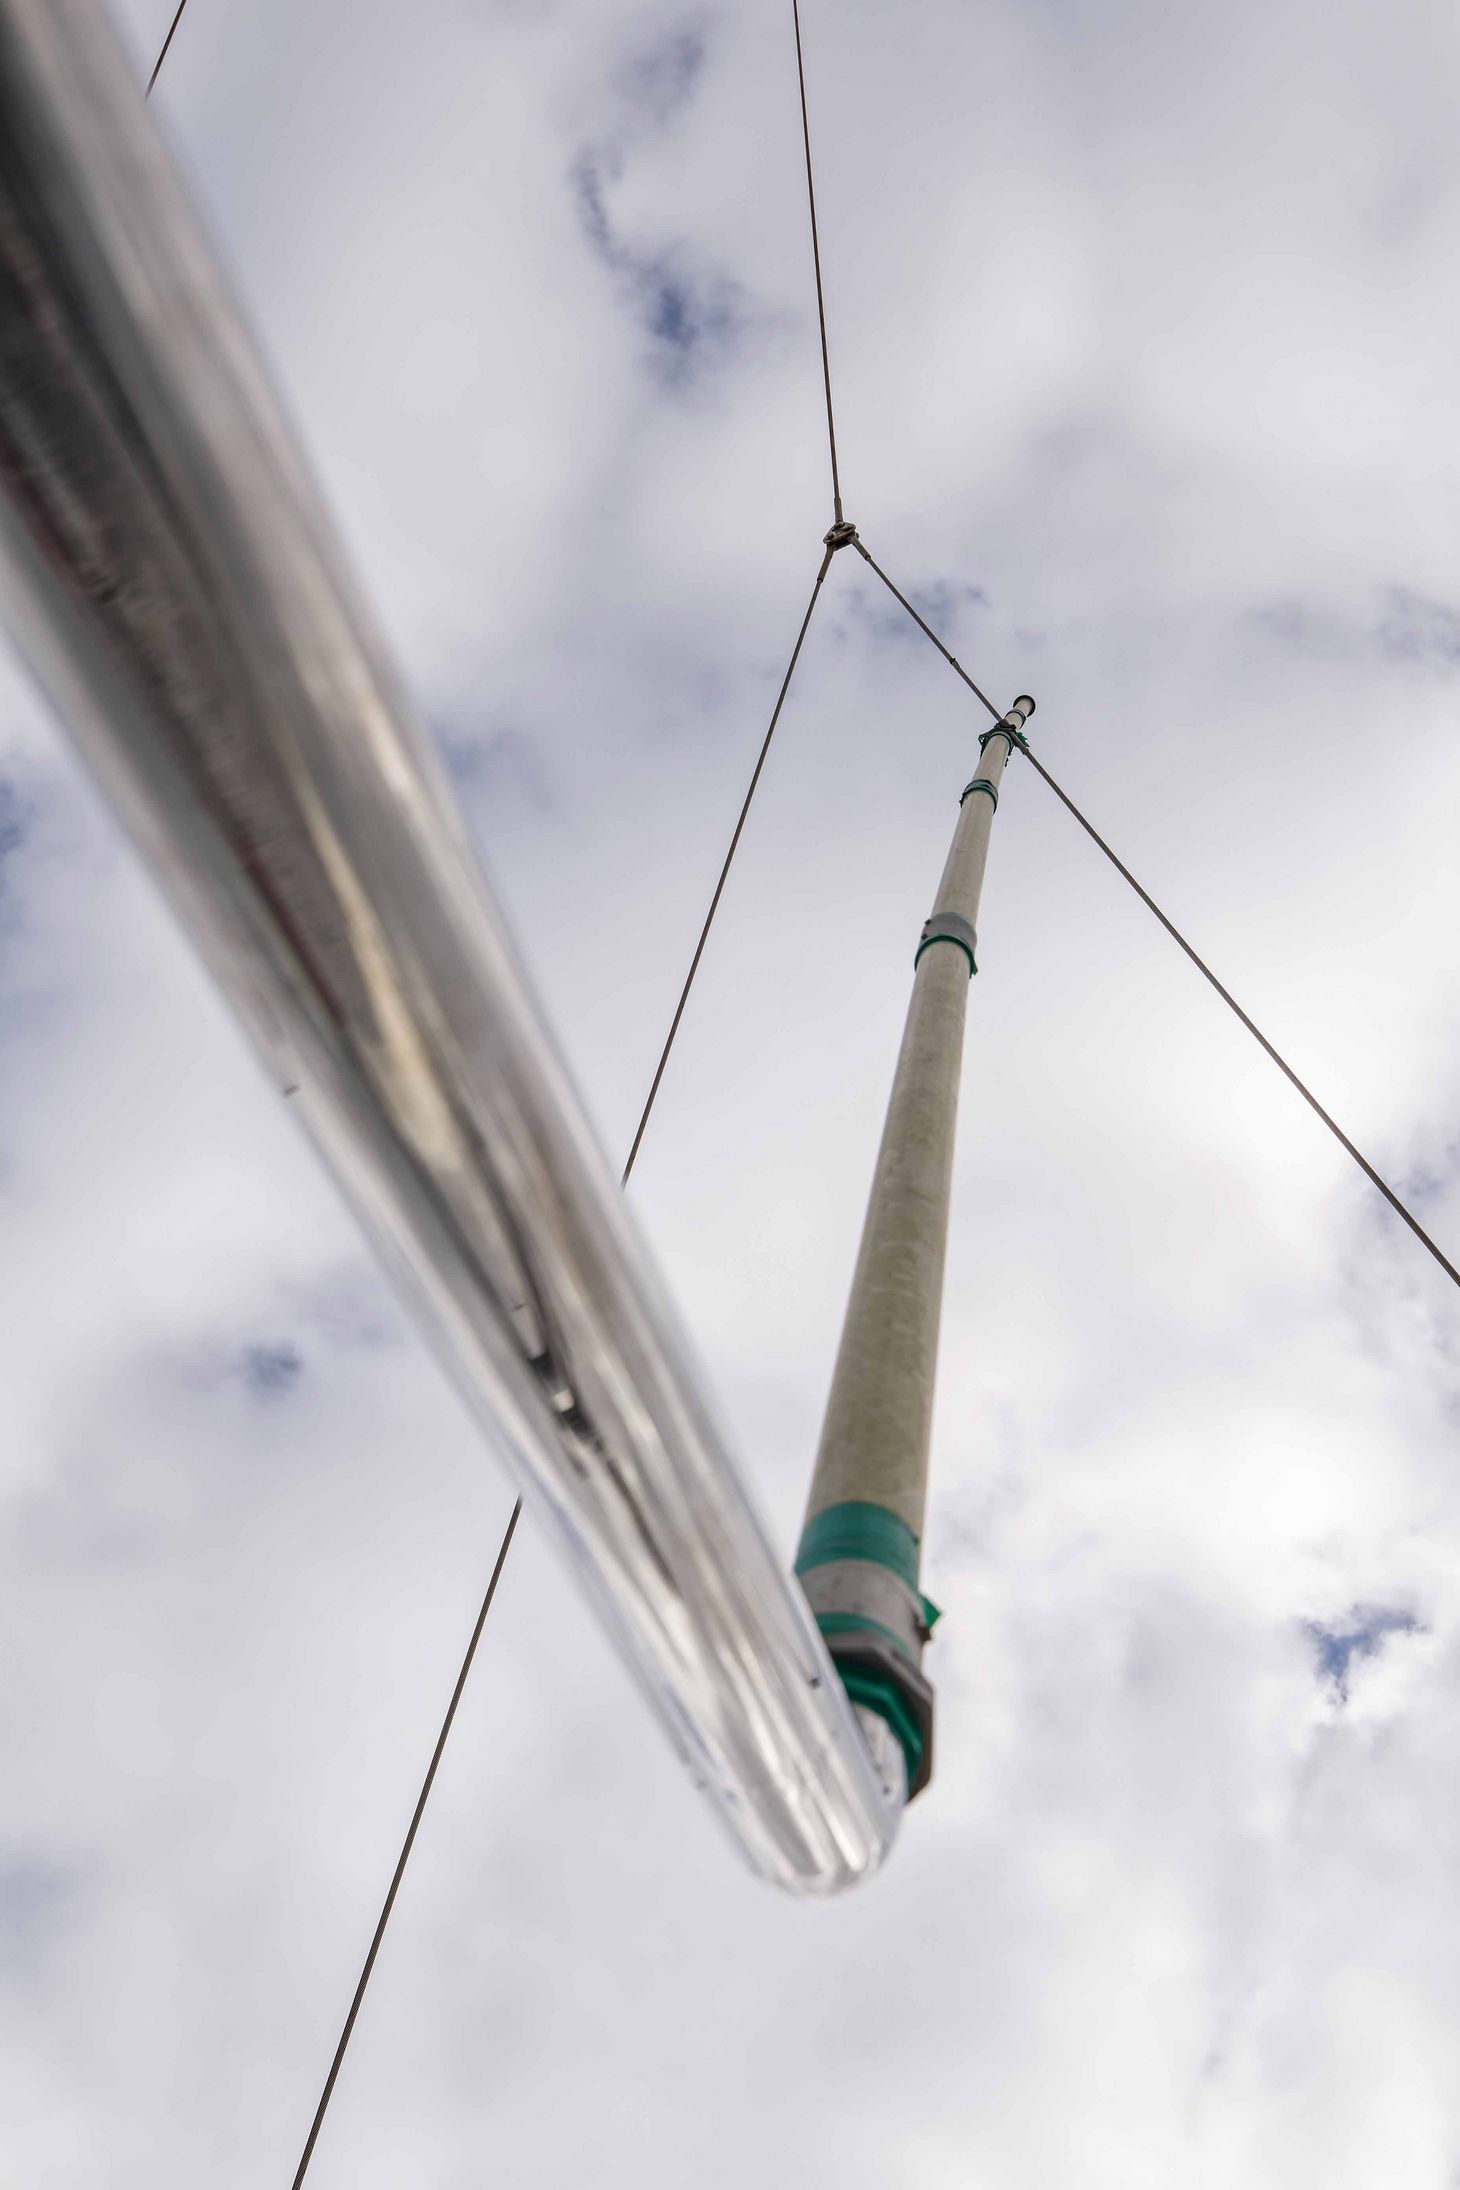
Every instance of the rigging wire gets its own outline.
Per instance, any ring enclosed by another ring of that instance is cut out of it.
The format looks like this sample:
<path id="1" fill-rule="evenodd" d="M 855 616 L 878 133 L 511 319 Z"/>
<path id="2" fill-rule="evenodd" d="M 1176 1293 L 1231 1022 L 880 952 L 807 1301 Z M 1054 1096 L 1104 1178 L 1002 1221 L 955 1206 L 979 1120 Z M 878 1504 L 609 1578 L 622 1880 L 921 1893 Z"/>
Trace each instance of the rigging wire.
<path id="1" fill-rule="evenodd" d="M 419 1796 L 329 2070 L 291 2190 L 301 2190 L 396 1899 L 438 1767 L 523 1507 L 519 1497 L 514 1505 Z M 826 549 L 707 911 L 620 1181 L 626 1186 L 633 1170 L 771 744 L 833 554 Z"/>
<path id="2" fill-rule="evenodd" d="M 373 1969 L 442 1755 L 513 1538 L 522 1509 L 521 1497 L 514 1503 L 485 1594 L 374 1933 L 330 2067 L 291 2189 L 301 2190 Z"/>
<path id="3" fill-rule="evenodd" d="M 1460 1272 L 1414 1215 L 1291 1066 L 1035 754 L 1022 740 L 1020 747 L 1034 769 L 1173 940 L 1325 1126 L 1369 1181 L 1453 1283 L 1460 1287 Z M 940 639 L 862 547 L 866 561 L 997 720 L 999 712 L 957 662 Z"/>
<path id="4" fill-rule="evenodd" d="M 1460 1287 L 1460 1272 L 1422 1225 L 1250 1017 L 1035 755 L 1026 749 L 1026 757 L 1053 792 L 1300 1095 L 1453 1283 Z"/>
<path id="5" fill-rule="evenodd" d="M 187 4 L 187 0 L 179 0 L 179 3 L 151 74 L 144 95 L 144 99 L 149 99 Z"/>
<path id="6" fill-rule="evenodd" d="M 793 14 L 811 232 L 833 491 L 835 523 L 843 523 L 843 507 L 840 489 L 834 422 L 828 343 L 813 175 L 806 88 L 798 0 L 793 0 Z"/>
<path id="7" fill-rule="evenodd" d="M 861 540 L 857 538 L 853 543 L 866 561 L 882 582 L 989 712 L 996 722 L 1001 719 L 1002 711 L 988 698 L 913 605 L 876 562 Z"/>
<path id="8" fill-rule="evenodd" d="M 654 1104 L 758 784 L 812 617 L 834 550 L 826 549 L 770 719 L 697 942 L 620 1181 L 628 1184 Z"/>

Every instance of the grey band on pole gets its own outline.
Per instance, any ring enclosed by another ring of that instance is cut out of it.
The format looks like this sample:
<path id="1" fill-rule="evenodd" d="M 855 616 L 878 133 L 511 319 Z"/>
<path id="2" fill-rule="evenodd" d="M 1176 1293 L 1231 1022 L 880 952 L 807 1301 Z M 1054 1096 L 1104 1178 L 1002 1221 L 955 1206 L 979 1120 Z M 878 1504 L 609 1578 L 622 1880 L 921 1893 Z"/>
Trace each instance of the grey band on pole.
<path id="1" fill-rule="evenodd" d="M 971 975 L 977 972 L 976 955 L 976 932 L 972 923 L 956 912 L 941 910 L 934 913 L 924 922 L 918 947 L 914 959 L 915 966 L 928 946 L 939 941 L 951 942 L 964 952 L 968 960 Z"/>

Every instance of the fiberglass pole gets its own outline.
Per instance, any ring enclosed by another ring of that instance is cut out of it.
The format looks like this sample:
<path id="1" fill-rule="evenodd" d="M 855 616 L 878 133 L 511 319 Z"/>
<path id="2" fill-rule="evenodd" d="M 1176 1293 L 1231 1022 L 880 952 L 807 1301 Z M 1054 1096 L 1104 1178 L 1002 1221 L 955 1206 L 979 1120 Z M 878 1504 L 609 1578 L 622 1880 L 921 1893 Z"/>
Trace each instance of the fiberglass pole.
<path id="1" fill-rule="evenodd" d="M 935 1611 L 920 1594 L 919 1576 L 952 1163 L 968 984 L 975 970 L 975 926 L 1000 778 L 1035 704 L 1024 695 L 982 739 L 981 769 L 965 790 L 942 880 L 915 956 L 914 983 L 827 1409 L 797 1562 L 810 1605 L 853 1703 L 889 1725 L 905 1757 L 910 1799 L 931 1775 L 933 1700 L 920 1663 Z"/>

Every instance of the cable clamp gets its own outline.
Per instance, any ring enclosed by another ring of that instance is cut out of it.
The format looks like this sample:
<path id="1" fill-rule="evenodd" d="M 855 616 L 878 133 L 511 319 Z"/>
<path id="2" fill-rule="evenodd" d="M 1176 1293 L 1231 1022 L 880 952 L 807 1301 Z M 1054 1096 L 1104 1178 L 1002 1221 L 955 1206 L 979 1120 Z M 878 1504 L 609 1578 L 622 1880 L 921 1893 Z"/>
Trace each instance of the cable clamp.
<path id="1" fill-rule="evenodd" d="M 978 742 L 982 752 L 992 736 L 1002 735 L 1009 741 L 1011 757 L 1015 746 L 1027 754 L 1031 751 L 1023 729 L 1037 706 L 1031 695 L 1021 694 L 999 722 L 981 734 Z"/>
<path id="2" fill-rule="evenodd" d="M 924 923 L 920 941 L 914 960 L 915 967 L 924 951 L 937 941 L 946 940 L 962 950 L 968 959 L 971 978 L 977 971 L 975 955 L 976 943 L 976 932 L 972 924 L 954 911 L 937 911 Z"/>
<path id="3" fill-rule="evenodd" d="M 980 776 L 971 781 L 963 790 L 959 800 L 960 808 L 968 796 L 977 791 L 984 791 L 989 795 L 996 811 L 998 800 L 998 791 L 996 786 L 989 778 Z"/>
<path id="4" fill-rule="evenodd" d="M 1012 720 L 1006 717 L 991 728 L 981 733 L 978 740 L 981 752 L 985 749 L 987 744 L 993 737 L 1002 736 L 1008 740 L 1012 751 L 1015 746 L 1027 754 L 1030 750 L 1027 738 Z"/>
<path id="5" fill-rule="evenodd" d="M 823 537 L 823 544 L 833 553 L 844 546 L 852 544 L 860 545 L 856 527 L 850 520 L 838 520 Z"/>

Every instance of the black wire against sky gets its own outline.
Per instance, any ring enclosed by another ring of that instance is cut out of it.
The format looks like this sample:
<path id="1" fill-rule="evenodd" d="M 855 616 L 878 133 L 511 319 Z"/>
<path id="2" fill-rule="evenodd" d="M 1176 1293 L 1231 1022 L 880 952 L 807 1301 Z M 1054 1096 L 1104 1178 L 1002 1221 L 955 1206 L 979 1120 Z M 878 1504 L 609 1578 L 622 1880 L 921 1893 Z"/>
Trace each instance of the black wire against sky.
<path id="1" fill-rule="evenodd" d="M 806 87 L 799 15 L 799 0 L 792 0 L 811 234 L 833 491 L 834 519 L 838 524 L 844 521 L 835 434 L 823 281 L 815 200 Z"/>
<path id="2" fill-rule="evenodd" d="M 620 1183 L 627 1185 L 689 997 L 782 710 L 820 592 L 832 559 L 833 549 L 826 548 L 818 573 L 729 843 L 667 1035 Z"/>
<path id="3" fill-rule="evenodd" d="M 520 1497 L 514 1506 L 378 1921 L 336 2048 L 291 2190 L 301 2190 L 373 1970 L 431 1789 L 522 1509 Z M 829 547 L 824 553 L 697 942 L 624 1168 L 621 1184 L 628 1185 L 722 895 L 833 553 Z"/>
<path id="4" fill-rule="evenodd" d="M 512 1541 L 522 1507 L 520 1497 L 514 1505 L 486 1592 L 349 2009 L 292 2186 L 296 2190 L 303 2184 L 353 2031 L 477 1647 Z M 632 1173 L 741 836 L 833 554 L 829 547 L 824 553 L 738 817 L 719 874 L 625 1164 L 621 1184 L 626 1186 Z"/>
<path id="5" fill-rule="evenodd" d="M 484 1597 L 462 1663 L 337 2046 L 291 2188 L 301 2190 L 373 1969 L 472 1663 L 507 1558 L 522 1509 L 520 1496 L 513 1505 Z"/>
<path id="6" fill-rule="evenodd" d="M 1398 1195 L 1382 1177 L 1157 904 L 1031 750 L 1025 755 L 1053 792 L 1300 1095 L 1453 1283 L 1460 1287 L 1460 1270 L 1452 1263 Z"/>
<path id="7" fill-rule="evenodd" d="M 875 573 L 996 721 L 1001 719 L 1002 711 L 990 700 L 908 599 L 901 592 L 871 555 L 858 537 L 853 543 Z"/>
<path id="8" fill-rule="evenodd" d="M 513 1508 L 482 1605 L 328 2073 L 292 2187 L 301 2190 L 373 1970 L 495 1590 L 507 1558 L 521 1508 L 520 1498 Z M 620 1184 L 626 1187 L 632 1174 L 802 650 L 813 613 L 835 551 L 827 544 L 687 971 L 624 1167 Z M 843 517 L 834 426 L 830 372 L 800 32 L 798 0 L 793 1 L 799 83 L 835 517 L 839 525 Z M 148 86 L 149 96 L 187 1 L 182 0 Z"/>
<path id="9" fill-rule="evenodd" d="M 1218 995 L 1454 1284 L 1460 1287 L 1460 1272 L 1396 1193 L 1345 1132 L 1078 807 L 1026 743 L 1021 748 L 1035 770 Z M 968 686 L 997 719 L 998 712 L 928 624 L 863 548 L 862 552 L 869 565 Z"/>
<path id="10" fill-rule="evenodd" d="M 144 98 L 150 98 L 152 92 L 187 4 L 187 0 L 180 0 L 148 82 Z"/>

